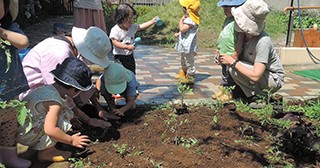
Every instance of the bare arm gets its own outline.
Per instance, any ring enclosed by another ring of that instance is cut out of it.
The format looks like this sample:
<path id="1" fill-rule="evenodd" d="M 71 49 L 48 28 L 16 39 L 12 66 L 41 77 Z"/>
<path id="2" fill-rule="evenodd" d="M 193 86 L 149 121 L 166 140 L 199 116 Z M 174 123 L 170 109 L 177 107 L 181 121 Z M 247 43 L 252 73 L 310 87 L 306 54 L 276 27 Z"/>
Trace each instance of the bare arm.
<path id="1" fill-rule="evenodd" d="M 0 27 L 0 37 L 4 39 L 9 41 L 13 46 L 19 49 L 23 49 L 27 47 L 28 47 L 29 43 L 29 41 L 27 37 L 28 36 L 26 36 L 22 34 L 18 33 L 8 30 L 5 29 Z"/>
<path id="2" fill-rule="evenodd" d="M 238 60 L 238 57 L 242 50 L 245 38 L 245 34 L 244 33 L 240 33 L 239 31 L 238 36 L 235 48 L 235 53 L 233 53 L 232 57 L 237 60 Z"/>
<path id="3" fill-rule="evenodd" d="M 130 44 L 131 45 L 124 44 L 117 40 L 112 38 L 112 42 L 114 46 L 118 48 L 130 50 L 134 50 L 136 48 L 134 46 Z"/>
<path id="4" fill-rule="evenodd" d="M 239 63 L 238 63 L 235 65 L 235 69 L 239 71 L 239 72 L 245 76 L 251 81 L 255 83 L 259 81 L 263 74 L 266 68 L 266 67 L 263 63 L 259 63 L 255 62 L 253 66 L 253 70 L 251 70 Z M 236 61 L 234 58 L 224 54 L 223 55 L 222 53 L 220 58 L 222 63 L 227 65 L 231 65 Z"/>
<path id="5" fill-rule="evenodd" d="M 55 102 L 47 102 L 43 104 L 48 110 L 48 111 L 45 118 L 44 126 L 44 130 L 47 135 L 60 142 L 71 145 L 77 147 L 82 148 L 85 146 L 87 146 L 90 141 L 86 135 L 82 135 L 79 133 L 77 133 L 71 136 L 67 134 L 58 127 L 57 128 L 58 120 L 59 116 L 61 112 L 61 106 Z"/>
<path id="6" fill-rule="evenodd" d="M 156 23 L 156 18 L 159 16 L 157 16 L 152 19 L 144 23 L 140 24 L 138 30 L 136 31 L 140 31 L 148 28 L 154 24 Z"/>
<path id="7" fill-rule="evenodd" d="M 179 31 L 182 33 L 184 33 L 188 31 L 191 27 L 192 26 L 188 24 L 184 24 L 183 21 L 188 17 L 185 15 L 180 19 L 179 24 Z"/>
<path id="8" fill-rule="evenodd" d="M 114 109 L 115 114 L 122 116 L 124 115 L 124 113 L 134 107 L 135 103 L 135 99 L 137 99 L 133 96 L 128 96 L 130 97 L 127 97 L 126 101 L 126 105 L 125 105 L 119 109 Z"/>

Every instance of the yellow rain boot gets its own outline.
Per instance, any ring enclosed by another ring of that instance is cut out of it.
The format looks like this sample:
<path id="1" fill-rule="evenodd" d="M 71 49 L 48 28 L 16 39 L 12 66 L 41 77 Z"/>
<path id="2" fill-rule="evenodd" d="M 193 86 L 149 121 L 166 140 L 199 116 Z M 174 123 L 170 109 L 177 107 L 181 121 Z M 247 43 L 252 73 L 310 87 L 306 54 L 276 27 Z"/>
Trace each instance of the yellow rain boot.
<path id="1" fill-rule="evenodd" d="M 186 84 L 194 84 L 194 79 L 195 79 L 194 75 L 189 75 L 188 73 L 185 77 L 180 80 L 181 83 Z"/>
<path id="2" fill-rule="evenodd" d="M 218 89 L 218 90 L 213 96 L 212 94 L 212 99 L 217 99 L 221 96 L 223 95 L 224 91 L 224 87 L 223 86 L 219 86 Z"/>
<path id="3" fill-rule="evenodd" d="M 71 152 L 67 151 L 63 151 L 59 150 L 54 147 L 51 147 L 46 149 L 38 152 L 38 160 L 42 162 L 59 162 L 69 160 L 67 159 L 71 157 Z"/>
<path id="4" fill-rule="evenodd" d="M 175 77 L 176 79 L 180 79 L 185 77 L 185 74 L 183 70 L 181 68 L 179 72 Z"/>
<path id="5" fill-rule="evenodd" d="M 229 101 L 233 99 L 231 92 L 230 92 L 226 90 L 225 90 L 221 96 L 216 99 L 219 101 L 223 101 L 221 102 L 228 101 Z"/>

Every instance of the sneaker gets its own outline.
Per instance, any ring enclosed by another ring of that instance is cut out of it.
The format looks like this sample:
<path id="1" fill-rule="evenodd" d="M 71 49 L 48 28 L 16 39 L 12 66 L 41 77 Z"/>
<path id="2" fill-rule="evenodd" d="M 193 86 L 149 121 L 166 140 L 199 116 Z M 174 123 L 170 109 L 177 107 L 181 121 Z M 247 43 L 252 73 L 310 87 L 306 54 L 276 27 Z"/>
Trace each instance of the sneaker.
<path id="1" fill-rule="evenodd" d="M 188 73 L 185 77 L 180 79 L 180 82 L 184 84 L 194 84 L 194 78 L 195 80 L 194 76 L 188 75 Z"/>

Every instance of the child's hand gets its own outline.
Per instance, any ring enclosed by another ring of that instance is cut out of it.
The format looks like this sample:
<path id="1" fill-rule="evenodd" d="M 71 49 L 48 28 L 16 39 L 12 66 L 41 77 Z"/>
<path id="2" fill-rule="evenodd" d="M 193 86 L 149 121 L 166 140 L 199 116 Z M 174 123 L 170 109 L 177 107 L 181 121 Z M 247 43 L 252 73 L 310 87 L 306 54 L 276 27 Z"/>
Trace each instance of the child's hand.
<path id="1" fill-rule="evenodd" d="M 120 109 L 113 109 L 113 112 L 118 115 L 120 116 L 124 116 L 124 111 L 123 111 Z"/>
<path id="2" fill-rule="evenodd" d="M 221 61 L 220 63 L 220 54 L 219 50 L 216 50 L 215 57 L 214 55 L 214 60 L 216 63 L 216 64 L 220 65 Z"/>
<path id="3" fill-rule="evenodd" d="M 132 51 L 136 48 L 135 47 L 134 45 L 127 45 L 126 49 Z"/>
<path id="4" fill-rule="evenodd" d="M 174 36 L 176 38 L 180 37 L 179 36 L 179 33 L 175 33 Z"/>
<path id="5" fill-rule="evenodd" d="M 181 19 L 182 21 L 186 19 L 187 17 L 187 15 L 183 15 Z"/>
<path id="6" fill-rule="evenodd" d="M 117 120 L 121 118 L 116 115 L 112 113 L 108 113 L 107 111 L 101 110 L 100 110 L 98 114 L 99 116 L 100 117 L 105 120 L 108 121 L 108 117 L 110 119 Z"/>
<path id="7" fill-rule="evenodd" d="M 91 141 L 89 140 L 87 135 L 81 135 L 81 133 L 79 132 L 77 133 L 72 135 L 71 138 L 71 142 L 72 146 L 78 147 L 79 148 L 83 148 L 89 144 L 87 143 Z"/>
<path id="8" fill-rule="evenodd" d="M 88 121 L 88 125 L 93 126 L 91 127 L 95 127 L 106 128 L 111 126 L 111 125 L 110 123 L 100 119 L 90 118 L 89 123 Z"/>
<path id="9" fill-rule="evenodd" d="M 156 23 L 157 19 L 158 18 L 160 17 L 156 16 L 152 19 L 153 23 Z"/>
<path id="10" fill-rule="evenodd" d="M 76 116 L 74 117 L 70 120 L 70 123 L 72 124 L 72 128 L 73 127 L 76 129 L 80 129 L 82 125 L 82 122 L 81 122 L 79 117 Z"/>

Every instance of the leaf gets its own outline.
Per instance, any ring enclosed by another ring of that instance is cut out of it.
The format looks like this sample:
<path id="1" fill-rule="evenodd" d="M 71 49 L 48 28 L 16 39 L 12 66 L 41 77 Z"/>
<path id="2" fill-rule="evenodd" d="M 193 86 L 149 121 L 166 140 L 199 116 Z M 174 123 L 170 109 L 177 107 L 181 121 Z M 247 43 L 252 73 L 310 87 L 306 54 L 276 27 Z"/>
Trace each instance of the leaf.
<path id="1" fill-rule="evenodd" d="M 218 119 L 216 115 L 213 117 L 213 120 L 216 125 L 218 123 Z"/>
<path id="2" fill-rule="evenodd" d="M 25 108 L 22 108 L 18 111 L 17 118 L 18 123 L 22 126 L 24 126 L 27 116 L 29 112 L 27 108 L 23 107 Z"/>

